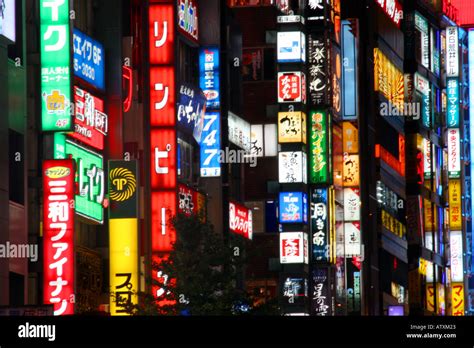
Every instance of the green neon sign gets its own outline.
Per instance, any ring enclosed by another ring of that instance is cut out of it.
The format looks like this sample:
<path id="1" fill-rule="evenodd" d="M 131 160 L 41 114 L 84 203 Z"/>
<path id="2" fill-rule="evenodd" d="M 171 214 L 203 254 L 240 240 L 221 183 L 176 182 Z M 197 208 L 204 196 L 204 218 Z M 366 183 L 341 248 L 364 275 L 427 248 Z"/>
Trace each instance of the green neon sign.
<path id="1" fill-rule="evenodd" d="M 69 18 L 69 1 L 40 0 L 40 41 L 41 63 L 41 86 L 42 108 L 42 131 L 66 131 L 71 130 L 71 117 L 70 102 L 71 92 L 70 69 L 70 41 Z"/>
<path id="2" fill-rule="evenodd" d="M 70 154 L 76 163 L 76 174 L 75 181 L 78 186 L 78 193 L 75 197 L 75 212 L 80 215 L 95 222 L 103 224 L 104 219 L 104 212 L 103 203 L 105 195 L 105 187 L 106 183 L 105 178 L 102 155 L 98 154 L 83 147 L 71 141 L 66 139 L 65 135 L 60 133 L 55 133 L 54 138 L 54 159 L 67 158 Z"/>
<path id="3" fill-rule="evenodd" d="M 327 111 L 311 111 L 310 114 L 311 125 L 310 134 L 310 182 L 314 184 L 327 183 L 328 181 L 329 164 L 328 157 L 328 142 Z"/>

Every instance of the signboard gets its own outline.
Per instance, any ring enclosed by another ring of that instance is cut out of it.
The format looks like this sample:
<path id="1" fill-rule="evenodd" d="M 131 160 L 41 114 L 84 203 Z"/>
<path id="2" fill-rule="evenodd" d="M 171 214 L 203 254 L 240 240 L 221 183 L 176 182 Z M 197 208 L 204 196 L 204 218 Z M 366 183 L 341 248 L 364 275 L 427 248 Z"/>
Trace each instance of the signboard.
<path id="1" fill-rule="evenodd" d="M 422 146 L 423 152 L 422 150 L 423 156 L 423 171 L 424 179 L 430 179 L 432 174 L 431 161 L 431 148 L 432 146 L 430 141 L 424 138 L 422 140 Z"/>
<path id="2" fill-rule="evenodd" d="M 459 112 L 460 107 L 459 88 L 458 78 L 446 78 L 446 89 L 447 107 L 446 116 L 447 118 L 446 123 L 448 128 L 459 128 L 460 124 L 459 123 Z"/>
<path id="3" fill-rule="evenodd" d="M 174 59 L 175 26 L 174 21 L 174 6 L 171 4 L 158 3 L 160 4 L 150 4 L 149 11 L 149 59 L 151 65 L 171 64 Z"/>
<path id="4" fill-rule="evenodd" d="M 329 220 L 328 197 L 328 190 L 324 188 L 313 189 L 311 193 L 311 220 L 312 256 L 313 261 L 328 262 L 329 260 Z"/>
<path id="5" fill-rule="evenodd" d="M 344 188 L 344 221 L 360 221 L 360 190 L 357 188 Z"/>
<path id="6" fill-rule="evenodd" d="M 451 230 L 462 230 L 462 225 L 461 194 L 461 183 L 459 179 L 455 179 L 453 180 L 449 180 L 449 225 Z"/>
<path id="7" fill-rule="evenodd" d="M 229 201 L 229 227 L 231 231 L 246 238 L 251 240 L 253 235 L 252 210 L 240 205 Z"/>
<path id="8" fill-rule="evenodd" d="M 199 79 L 200 87 L 203 91 L 207 99 L 207 107 L 210 109 L 218 109 L 220 106 L 219 63 L 219 49 L 216 47 L 206 47 L 199 50 Z"/>
<path id="9" fill-rule="evenodd" d="M 65 150 L 66 156 L 70 154 L 76 162 L 76 176 L 75 181 L 78 186 L 78 193 L 75 197 L 75 210 L 77 214 L 101 224 L 104 222 L 104 214 L 103 203 L 106 191 L 106 185 L 104 173 L 103 156 L 68 140 L 65 141 Z"/>
<path id="10" fill-rule="evenodd" d="M 345 257 L 360 256 L 361 254 L 361 239 L 360 222 L 344 222 L 345 245 Z"/>
<path id="11" fill-rule="evenodd" d="M 43 299 L 45 304 L 52 304 L 54 308 L 54 315 L 69 315 L 74 314 L 74 305 L 75 301 L 74 286 L 75 273 L 74 266 L 74 165 L 72 160 L 66 159 L 64 160 L 47 160 L 43 162 L 43 242 L 44 260 Z"/>
<path id="12" fill-rule="evenodd" d="M 170 223 L 172 218 L 177 214 L 177 195 L 176 190 L 157 190 L 152 192 L 151 203 L 152 223 L 151 221 L 152 239 L 152 252 L 167 253 L 171 251 L 176 240 L 176 232 Z"/>
<path id="13" fill-rule="evenodd" d="M 406 226 L 387 212 L 386 211 L 382 209 L 381 214 L 382 225 L 384 228 L 392 233 L 402 239 L 406 239 Z"/>
<path id="14" fill-rule="evenodd" d="M 404 75 L 382 52 L 379 48 L 374 48 L 374 90 L 379 92 L 395 107 L 401 112 L 404 110 Z"/>
<path id="15" fill-rule="evenodd" d="M 463 236 L 462 231 L 450 231 L 450 254 L 451 274 L 451 278 L 452 282 L 463 282 L 465 277 L 464 272 L 463 259 L 464 261 L 463 252 Z"/>
<path id="16" fill-rule="evenodd" d="M 42 108 L 42 131 L 68 131 L 72 129 L 70 108 L 71 96 L 70 65 L 69 2 L 64 1 L 60 2 L 53 2 L 45 0 L 40 0 L 40 42 L 41 64 L 41 86 Z"/>
<path id="17" fill-rule="evenodd" d="M 5 37 L 14 43 L 16 40 L 16 9 L 15 0 L 3 0 L 0 7 L 1 8 L 0 15 L 0 35 Z"/>
<path id="18" fill-rule="evenodd" d="M 310 111 L 310 118 L 311 122 L 310 133 L 310 182 L 314 184 L 323 183 L 327 183 L 329 179 L 329 159 L 328 146 L 329 140 L 328 119 L 326 111 Z"/>
<path id="19" fill-rule="evenodd" d="M 174 66 L 152 66 L 150 69 L 150 117 L 152 126 L 173 126 L 176 124 L 175 103 L 176 105 L 175 97 Z"/>
<path id="20" fill-rule="evenodd" d="M 359 186 L 359 155 L 345 155 L 343 161 L 343 186 L 346 187 Z"/>
<path id="21" fill-rule="evenodd" d="M 300 192 L 279 192 L 279 219 L 280 223 L 307 223 L 307 197 L 306 193 Z"/>
<path id="22" fill-rule="evenodd" d="M 104 139 L 108 132 L 108 116 L 104 113 L 105 109 L 103 100 L 77 87 L 74 87 L 75 116 L 74 121 L 74 133 L 69 134 L 71 137 L 80 141 L 90 146 L 100 150 L 104 150 Z"/>
<path id="23" fill-rule="evenodd" d="M 304 62 L 306 61 L 305 42 L 305 33 L 298 31 L 290 31 L 286 32 L 277 32 L 277 59 L 278 63 L 291 63 Z"/>
<path id="24" fill-rule="evenodd" d="M 308 83 L 309 103 L 313 106 L 318 106 L 329 105 L 330 87 L 330 77 L 329 70 L 330 54 L 329 43 L 326 38 L 320 34 L 310 33 L 312 34 L 308 34 Z"/>
<path id="25" fill-rule="evenodd" d="M 84 80 L 100 90 L 103 90 L 105 86 L 104 81 L 105 64 L 104 49 L 102 44 L 83 33 L 77 29 L 74 29 L 73 34 L 74 58 L 73 56 L 74 75 Z"/>
<path id="26" fill-rule="evenodd" d="M 306 143 L 306 114 L 300 111 L 296 112 L 278 112 L 278 143 Z"/>
<path id="27" fill-rule="evenodd" d="M 344 19 L 341 24 L 342 38 L 342 101 L 342 114 L 344 120 L 356 120 L 358 117 L 358 82 L 357 67 L 358 65 L 357 60 L 358 50 L 356 38 L 352 32 L 350 22 Z"/>
<path id="28" fill-rule="evenodd" d="M 219 151 L 221 150 L 220 139 L 220 112 L 207 112 L 204 117 L 204 124 L 201 137 L 200 150 L 200 175 L 203 177 L 217 177 L 221 175 L 221 169 L 219 161 Z"/>
<path id="29" fill-rule="evenodd" d="M 198 43 L 198 19 L 197 0 L 179 0 L 178 5 L 178 29 L 194 42 Z"/>
<path id="30" fill-rule="evenodd" d="M 188 216 L 195 214 L 205 214 L 205 199 L 204 195 L 195 190 L 192 189 L 187 186 L 182 184 L 178 184 L 178 212 L 182 213 Z"/>
<path id="31" fill-rule="evenodd" d="M 280 234 L 280 264 L 292 264 L 296 263 L 303 264 L 308 264 L 308 241 L 307 234 L 303 232 L 284 232 Z"/>
<path id="32" fill-rule="evenodd" d="M 399 29 L 401 25 L 401 21 L 403 17 L 403 12 L 402 5 L 397 1 L 399 0 L 375 0 L 376 3 L 382 10 Z"/>
<path id="33" fill-rule="evenodd" d="M 306 103 L 306 87 L 305 74 L 302 72 L 278 72 L 278 103 L 292 103 L 297 102 Z"/>
<path id="34" fill-rule="evenodd" d="M 342 135 L 343 142 L 343 152 L 350 154 L 356 154 L 359 152 L 359 148 L 358 129 L 350 122 L 344 122 L 342 123 L 343 129 L 342 128 L 343 136 Z"/>
<path id="35" fill-rule="evenodd" d="M 239 117 L 231 112 L 228 112 L 228 121 L 229 141 L 240 147 L 245 150 L 250 151 L 250 141 L 251 127 L 250 123 Z"/>
<path id="36" fill-rule="evenodd" d="M 307 183 L 306 172 L 307 168 L 306 161 L 306 153 L 299 151 L 295 152 L 278 152 L 279 178 L 279 183 Z"/>
<path id="37" fill-rule="evenodd" d="M 455 316 L 464 316 L 465 314 L 465 301 L 464 284 L 462 283 L 453 283 L 451 292 L 452 294 L 452 315 Z"/>
<path id="38" fill-rule="evenodd" d="M 250 144 L 251 145 L 250 150 L 250 156 L 259 157 L 263 157 L 264 155 L 264 125 L 260 124 L 258 125 L 251 125 Z"/>
<path id="39" fill-rule="evenodd" d="M 303 304 L 308 296 L 308 282 L 306 278 L 301 277 L 301 275 L 293 275 L 289 276 L 283 276 L 282 283 L 282 296 L 284 300 L 287 304 L 295 305 L 299 305 Z"/>
<path id="40" fill-rule="evenodd" d="M 177 147 L 176 140 L 176 131 L 173 129 L 158 128 L 151 130 L 151 166 L 152 170 L 151 175 L 151 189 L 175 189 L 177 180 L 176 175 L 176 169 L 177 165 L 176 161 L 177 157 L 176 148 Z"/>
<path id="41" fill-rule="evenodd" d="M 451 128 L 453 129 L 448 129 L 447 133 L 448 153 L 448 174 L 449 178 L 459 178 L 461 169 L 460 156 L 460 133 L 458 128 Z"/>
<path id="42" fill-rule="evenodd" d="M 458 28 L 452 26 L 446 28 L 446 77 L 459 77 L 459 47 Z"/>
<path id="43" fill-rule="evenodd" d="M 405 200 L 399 196 L 392 190 L 381 181 L 376 181 L 376 196 L 378 205 L 390 214 L 403 221 L 405 221 L 406 217 Z"/>
<path id="44" fill-rule="evenodd" d="M 204 115 L 206 111 L 206 98 L 201 90 L 189 84 L 181 84 L 178 92 L 179 94 L 177 108 L 177 120 L 183 130 L 193 135 L 198 143 L 201 141 L 201 138 L 204 120 Z"/>
<path id="45" fill-rule="evenodd" d="M 311 304 L 311 310 L 313 315 L 318 316 L 328 316 L 332 315 L 332 301 L 328 268 L 317 268 L 312 270 L 312 281 Z"/>
<path id="46" fill-rule="evenodd" d="M 421 38 L 421 64 L 425 67 L 429 69 L 430 67 L 430 62 L 429 39 L 429 29 L 427 20 L 417 12 L 415 10 L 415 28 L 420 32 Z"/>
<path id="47" fill-rule="evenodd" d="M 110 200 L 109 205 L 109 219 L 136 218 L 138 213 L 137 209 L 138 199 L 138 191 L 139 187 L 138 182 L 138 170 L 136 161 L 110 160 L 109 165 L 108 183 L 109 185 L 109 196 Z"/>

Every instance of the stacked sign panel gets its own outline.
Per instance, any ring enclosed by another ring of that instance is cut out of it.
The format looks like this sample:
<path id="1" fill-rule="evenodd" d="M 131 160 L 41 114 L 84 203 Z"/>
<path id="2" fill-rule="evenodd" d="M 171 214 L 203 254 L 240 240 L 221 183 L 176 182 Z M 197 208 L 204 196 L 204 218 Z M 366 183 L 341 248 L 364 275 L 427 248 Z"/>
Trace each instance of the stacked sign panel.
<path id="1" fill-rule="evenodd" d="M 170 223 L 172 218 L 177 212 L 177 173 L 176 102 L 176 94 L 174 56 L 176 33 L 175 9 L 173 1 L 160 1 L 151 3 L 148 10 L 149 64 L 149 88 L 150 92 L 149 109 L 151 131 L 150 136 L 150 155 L 151 217 L 151 248 L 154 260 L 166 258 L 171 250 L 176 239 L 176 232 Z M 156 299 L 164 294 L 161 288 L 154 286 L 152 290 Z M 152 275 L 154 279 L 159 281 L 159 272 L 153 270 Z M 184 31 L 191 28 L 184 24 Z M 184 14 L 189 11 L 186 6 Z"/>
<path id="2" fill-rule="evenodd" d="M 110 306 L 112 315 L 129 315 L 127 308 L 138 303 L 137 295 L 138 289 L 138 211 L 137 207 L 138 201 L 138 182 L 137 161 L 130 161 L 114 160 L 109 162 L 109 169 L 108 176 L 110 203 L 109 208 L 109 236 L 110 242 L 109 246 L 110 262 L 110 285 L 111 291 Z"/>

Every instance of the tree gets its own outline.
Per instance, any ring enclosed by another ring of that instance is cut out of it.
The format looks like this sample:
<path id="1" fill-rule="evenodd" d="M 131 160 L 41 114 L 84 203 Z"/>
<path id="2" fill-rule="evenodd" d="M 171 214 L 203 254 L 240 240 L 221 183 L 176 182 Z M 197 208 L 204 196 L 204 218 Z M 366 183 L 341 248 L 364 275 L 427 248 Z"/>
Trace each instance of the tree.
<path id="1" fill-rule="evenodd" d="M 129 309 L 133 314 L 157 315 L 230 315 L 242 313 L 249 309 L 249 299 L 245 291 L 236 286 L 237 275 L 242 271 L 244 262 L 242 251 L 246 242 L 241 238 L 233 239 L 232 246 L 226 244 L 221 234 L 215 232 L 213 226 L 199 215 L 190 215 L 178 214 L 171 222 L 176 232 L 177 240 L 172 251 L 167 259 L 158 264 L 153 264 L 152 269 L 164 275 L 160 280 L 153 280 L 152 285 L 156 285 L 163 289 L 164 293 L 159 307 L 153 296 L 139 292 L 140 304 Z M 167 304 L 163 305 L 163 299 Z"/>

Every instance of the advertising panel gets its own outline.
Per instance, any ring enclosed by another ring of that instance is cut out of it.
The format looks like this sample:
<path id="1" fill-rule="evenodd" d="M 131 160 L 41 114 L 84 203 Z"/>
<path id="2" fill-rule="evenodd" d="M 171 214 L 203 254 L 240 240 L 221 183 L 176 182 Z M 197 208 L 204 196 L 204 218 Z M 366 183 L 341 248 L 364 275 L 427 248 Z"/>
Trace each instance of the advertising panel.
<path id="1" fill-rule="evenodd" d="M 69 134 L 71 137 L 99 150 L 104 150 L 104 139 L 108 132 L 108 116 L 104 113 L 105 109 L 103 100 L 94 96 L 78 87 L 74 87 L 75 116 L 74 121 L 74 133 Z"/>
<path id="2" fill-rule="evenodd" d="M 110 160 L 109 165 L 108 183 L 109 185 L 109 219 L 128 218 L 137 218 L 138 191 L 139 187 L 138 182 L 138 170 L 136 161 Z"/>
<path id="3" fill-rule="evenodd" d="M 461 173 L 460 148 L 460 132 L 458 128 L 454 128 L 452 129 L 448 129 L 447 135 L 448 151 L 448 174 L 449 178 L 459 178 Z"/>
<path id="4" fill-rule="evenodd" d="M 303 264 L 303 263 L 307 264 L 308 260 L 308 241 L 307 234 L 303 232 L 284 232 L 280 234 L 280 263 L 283 264 Z"/>
<path id="5" fill-rule="evenodd" d="M 313 189 L 311 193 L 311 226 L 312 248 L 312 257 L 313 261 L 325 262 L 329 261 L 329 220 L 328 197 L 328 190 L 324 188 Z"/>
<path id="6" fill-rule="evenodd" d="M 361 239 L 360 222 L 344 222 L 345 244 L 345 257 L 361 256 Z"/>
<path id="7" fill-rule="evenodd" d="M 207 107 L 210 109 L 218 109 L 220 106 L 219 65 L 219 49 L 216 47 L 206 47 L 199 50 L 199 79 L 200 87 L 204 93 L 207 99 Z"/>
<path id="8" fill-rule="evenodd" d="M 358 56 L 356 38 L 352 32 L 350 22 L 344 19 L 341 24 L 342 38 L 342 100 L 343 98 L 342 107 L 343 120 L 356 120 L 358 117 L 358 95 L 357 54 Z"/>
<path id="9" fill-rule="evenodd" d="M 246 238 L 251 240 L 253 235 L 252 210 L 240 205 L 229 201 L 229 227 L 231 231 Z"/>
<path id="10" fill-rule="evenodd" d="M 104 81 L 105 63 L 104 50 L 103 45 L 77 29 L 73 29 L 73 38 L 74 54 L 73 59 L 74 75 L 84 80 L 100 90 L 103 90 L 105 86 Z"/>
<path id="11" fill-rule="evenodd" d="M 463 251 L 463 238 L 462 231 L 450 231 L 450 252 L 451 274 L 451 278 L 452 282 L 464 282 Z"/>
<path id="12" fill-rule="evenodd" d="M 290 31 L 286 32 L 277 32 L 277 59 L 278 63 L 286 63 L 305 62 L 306 58 L 305 45 L 305 33 L 298 31 Z"/>
<path id="13" fill-rule="evenodd" d="M 329 140 L 328 117 L 326 111 L 311 111 L 310 114 L 311 125 L 310 130 L 310 175 L 310 182 L 314 184 L 327 183 L 329 179 L 329 153 L 328 155 Z"/>
<path id="14" fill-rule="evenodd" d="M 197 0 L 178 0 L 178 27 L 180 31 L 194 42 L 198 43 L 198 23 L 199 19 L 197 5 Z"/>
<path id="15" fill-rule="evenodd" d="M 360 221 L 360 190 L 357 188 L 344 188 L 344 221 Z"/>
<path id="16" fill-rule="evenodd" d="M 77 193 L 75 199 L 75 212 L 80 215 L 97 223 L 102 224 L 104 221 L 104 209 L 103 204 L 106 191 L 106 186 L 103 161 L 103 156 L 85 148 L 71 141 L 66 140 L 65 145 L 65 153 L 72 156 L 76 163 L 76 176 L 75 181 L 78 186 Z"/>
<path id="17" fill-rule="evenodd" d="M 312 270 L 312 281 L 311 304 L 311 310 L 313 315 L 318 316 L 328 316 L 332 315 L 332 310 L 331 305 L 332 301 L 330 285 L 329 272 L 328 268 L 317 268 Z"/>
<path id="18" fill-rule="evenodd" d="M 172 129 L 157 128 L 159 129 L 151 129 L 151 166 L 152 170 L 151 175 L 151 185 L 152 189 L 171 189 L 176 188 L 176 184 L 177 180 L 176 175 L 176 169 L 177 165 L 176 160 L 177 156 L 176 149 L 177 146 L 176 141 L 176 131 Z"/>
<path id="19" fill-rule="evenodd" d="M 240 147 L 245 150 L 250 151 L 250 140 L 251 126 L 248 122 L 229 111 L 228 116 L 228 121 L 229 141 Z"/>
<path id="20" fill-rule="evenodd" d="M 16 9 L 15 0 L 3 0 L 3 7 L 1 12 L 0 10 L 0 35 L 5 37 L 14 43 L 16 40 Z"/>
<path id="21" fill-rule="evenodd" d="M 459 46 L 458 27 L 451 26 L 446 28 L 446 77 L 459 77 Z"/>
<path id="22" fill-rule="evenodd" d="M 448 188 L 449 192 L 449 225 L 451 230 L 462 230 L 462 226 L 461 193 L 461 184 L 460 180 L 450 180 Z"/>
<path id="23" fill-rule="evenodd" d="M 189 84 L 181 84 L 178 93 L 177 116 L 177 120 L 182 129 L 190 134 L 194 134 L 193 135 L 198 144 L 201 140 L 205 111 L 206 113 L 206 98 L 201 90 Z"/>
<path id="24" fill-rule="evenodd" d="M 278 143 L 306 143 L 306 114 L 303 112 L 296 112 L 278 112 Z"/>
<path id="25" fill-rule="evenodd" d="M 221 170 L 219 160 L 219 151 L 221 150 L 220 139 L 220 112 L 207 112 L 204 117 L 204 124 L 201 137 L 200 152 L 200 173 L 201 177 L 217 177 L 221 175 Z"/>
<path id="26" fill-rule="evenodd" d="M 447 78 L 446 85 L 447 102 L 446 121 L 447 127 L 452 128 L 459 128 L 459 116 L 460 108 L 459 87 L 458 78 Z"/>
<path id="27" fill-rule="evenodd" d="M 41 69 L 42 122 L 42 131 L 68 131 L 72 129 L 71 118 L 71 99 L 70 54 L 69 2 L 64 1 L 60 2 L 53 2 L 45 0 L 40 0 L 40 37 Z"/>
<path id="28" fill-rule="evenodd" d="M 278 103 L 306 103 L 306 86 L 305 73 L 296 71 L 298 72 L 278 72 Z"/>
<path id="29" fill-rule="evenodd" d="M 299 151 L 295 152 L 278 152 L 279 178 L 279 183 L 306 183 L 306 172 L 307 168 L 306 161 L 306 153 Z"/>
<path id="30" fill-rule="evenodd" d="M 300 192 L 280 192 L 279 197 L 279 219 L 280 223 L 307 223 L 307 197 L 306 193 Z"/>
<path id="31" fill-rule="evenodd" d="M 45 304 L 52 304 L 54 308 L 54 315 L 67 315 L 74 314 L 74 305 L 75 301 L 74 286 L 75 273 L 74 268 L 74 171 L 74 164 L 72 160 L 67 159 L 63 160 L 47 160 L 43 162 L 43 226 L 44 278 L 43 299 Z"/>

